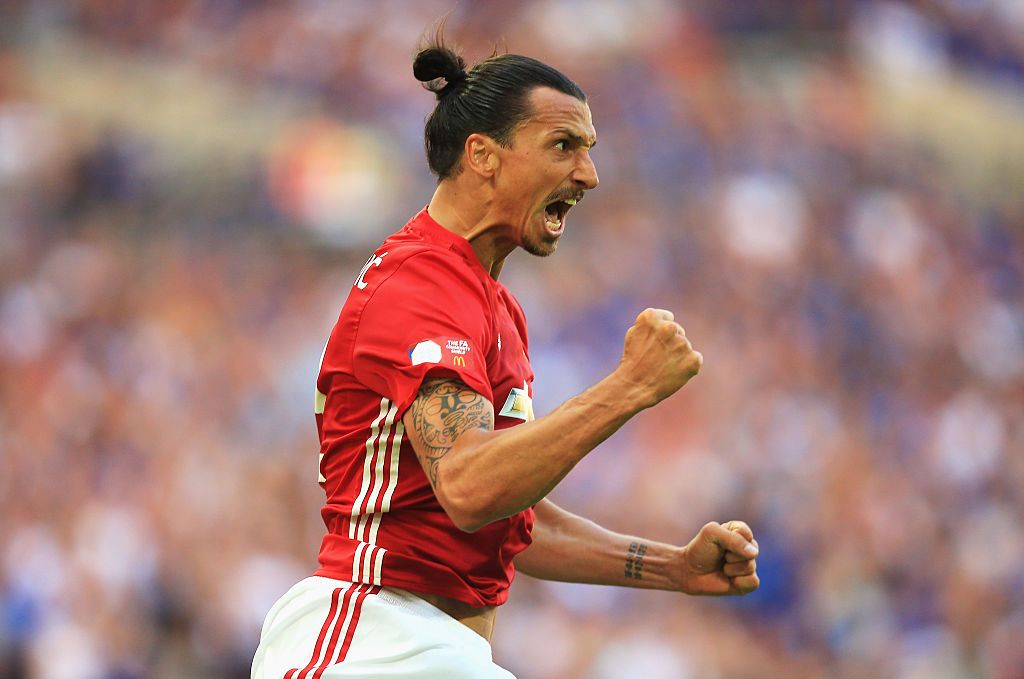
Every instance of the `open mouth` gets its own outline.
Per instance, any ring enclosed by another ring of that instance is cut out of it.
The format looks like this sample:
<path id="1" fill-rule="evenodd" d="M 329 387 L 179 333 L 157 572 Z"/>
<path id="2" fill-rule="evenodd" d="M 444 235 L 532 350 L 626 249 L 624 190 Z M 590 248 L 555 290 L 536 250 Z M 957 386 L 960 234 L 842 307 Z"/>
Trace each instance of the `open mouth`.
<path id="1" fill-rule="evenodd" d="M 560 232 L 563 227 L 565 217 L 570 208 L 577 204 L 578 198 L 567 198 L 563 200 L 556 200 L 546 205 L 545 210 L 545 224 L 550 231 L 555 232 Z"/>

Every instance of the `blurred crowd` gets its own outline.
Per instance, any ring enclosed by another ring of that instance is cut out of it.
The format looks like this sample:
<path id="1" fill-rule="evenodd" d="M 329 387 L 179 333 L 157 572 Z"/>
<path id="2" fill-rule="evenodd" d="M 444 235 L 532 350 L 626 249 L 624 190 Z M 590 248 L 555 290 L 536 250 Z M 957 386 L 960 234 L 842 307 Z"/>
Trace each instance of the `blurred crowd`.
<path id="1" fill-rule="evenodd" d="M 589 96 L 600 141 L 593 154 L 603 183 L 571 215 L 558 253 L 542 262 L 517 253 L 501 276 L 528 312 L 539 415 L 613 369 L 627 325 L 647 305 L 672 309 L 706 359 L 702 374 L 679 394 L 636 419 L 578 466 L 552 496 L 562 505 L 616 530 L 672 542 L 687 541 L 706 520 L 746 519 L 761 544 L 761 590 L 737 601 L 518 580 L 496 623 L 495 659 L 523 679 L 1024 678 L 1024 175 L 1010 142 L 1024 137 L 1024 5 L 1014 0 L 717 3 L 640 0 L 424 1 L 10 0 L 0 3 L 0 676 L 47 679 L 246 678 L 264 614 L 289 585 L 313 571 L 321 533 L 313 391 L 319 353 L 356 273 L 373 246 L 426 203 L 433 187 L 422 152 L 422 123 L 433 102 L 411 75 L 411 56 L 419 34 L 448 11 L 447 34 L 475 61 L 497 47 L 545 59 L 577 80 Z M 995 138 L 987 144 L 965 133 L 937 140 L 919 132 L 961 103 L 970 96 L 969 111 L 1010 111 L 996 119 L 958 121 Z M 945 91 L 947 105 L 913 111 L 922 125 L 897 125 L 883 113 L 894 82 L 902 93 Z M 195 109 L 214 102 L 223 116 L 197 117 Z M 134 87 L 162 83 L 145 97 Z"/>

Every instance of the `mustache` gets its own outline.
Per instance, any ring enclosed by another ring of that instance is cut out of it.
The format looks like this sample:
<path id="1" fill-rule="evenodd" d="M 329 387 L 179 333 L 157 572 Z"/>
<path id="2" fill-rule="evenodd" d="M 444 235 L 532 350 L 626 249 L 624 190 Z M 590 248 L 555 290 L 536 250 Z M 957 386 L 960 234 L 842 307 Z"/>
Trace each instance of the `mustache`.
<path id="1" fill-rule="evenodd" d="M 584 190 L 580 189 L 570 189 L 572 190 L 560 191 L 550 195 L 548 200 L 545 204 L 547 205 L 553 202 L 564 201 L 574 199 L 578 202 L 584 198 Z"/>

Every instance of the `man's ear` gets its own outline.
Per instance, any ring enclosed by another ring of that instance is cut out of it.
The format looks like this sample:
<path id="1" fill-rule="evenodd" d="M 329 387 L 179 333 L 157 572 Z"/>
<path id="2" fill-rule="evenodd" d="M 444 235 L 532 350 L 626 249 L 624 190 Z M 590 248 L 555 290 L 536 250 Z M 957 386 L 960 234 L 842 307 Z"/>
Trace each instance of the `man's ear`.
<path id="1" fill-rule="evenodd" d="M 498 151 L 498 145 L 491 137 L 478 133 L 473 133 L 467 137 L 464 148 L 464 155 L 463 162 L 467 169 L 481 176 L 490 177 L 497 169 L 500 161 Z"/>

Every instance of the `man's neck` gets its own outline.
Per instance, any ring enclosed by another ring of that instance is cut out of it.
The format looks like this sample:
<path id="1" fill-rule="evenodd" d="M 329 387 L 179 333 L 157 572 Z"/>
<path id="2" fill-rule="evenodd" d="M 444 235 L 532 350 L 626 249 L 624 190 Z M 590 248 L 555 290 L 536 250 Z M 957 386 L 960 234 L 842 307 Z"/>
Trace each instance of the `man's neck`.
<path id="1" fill-rule="evenodd" d="M 480 201 L 478 192 L 471 192 L 460 186 L 457 181 L 443 181 L 438 187 L 428 206 L 428 212 L 433 219 L 445 229 L 468 240 L 484 268 L 494 280 L 498 278 L 505 259 L 515 248 L 515 244 L 500 234 L 498 225 L 490 219 L 487 201 Z"/>

